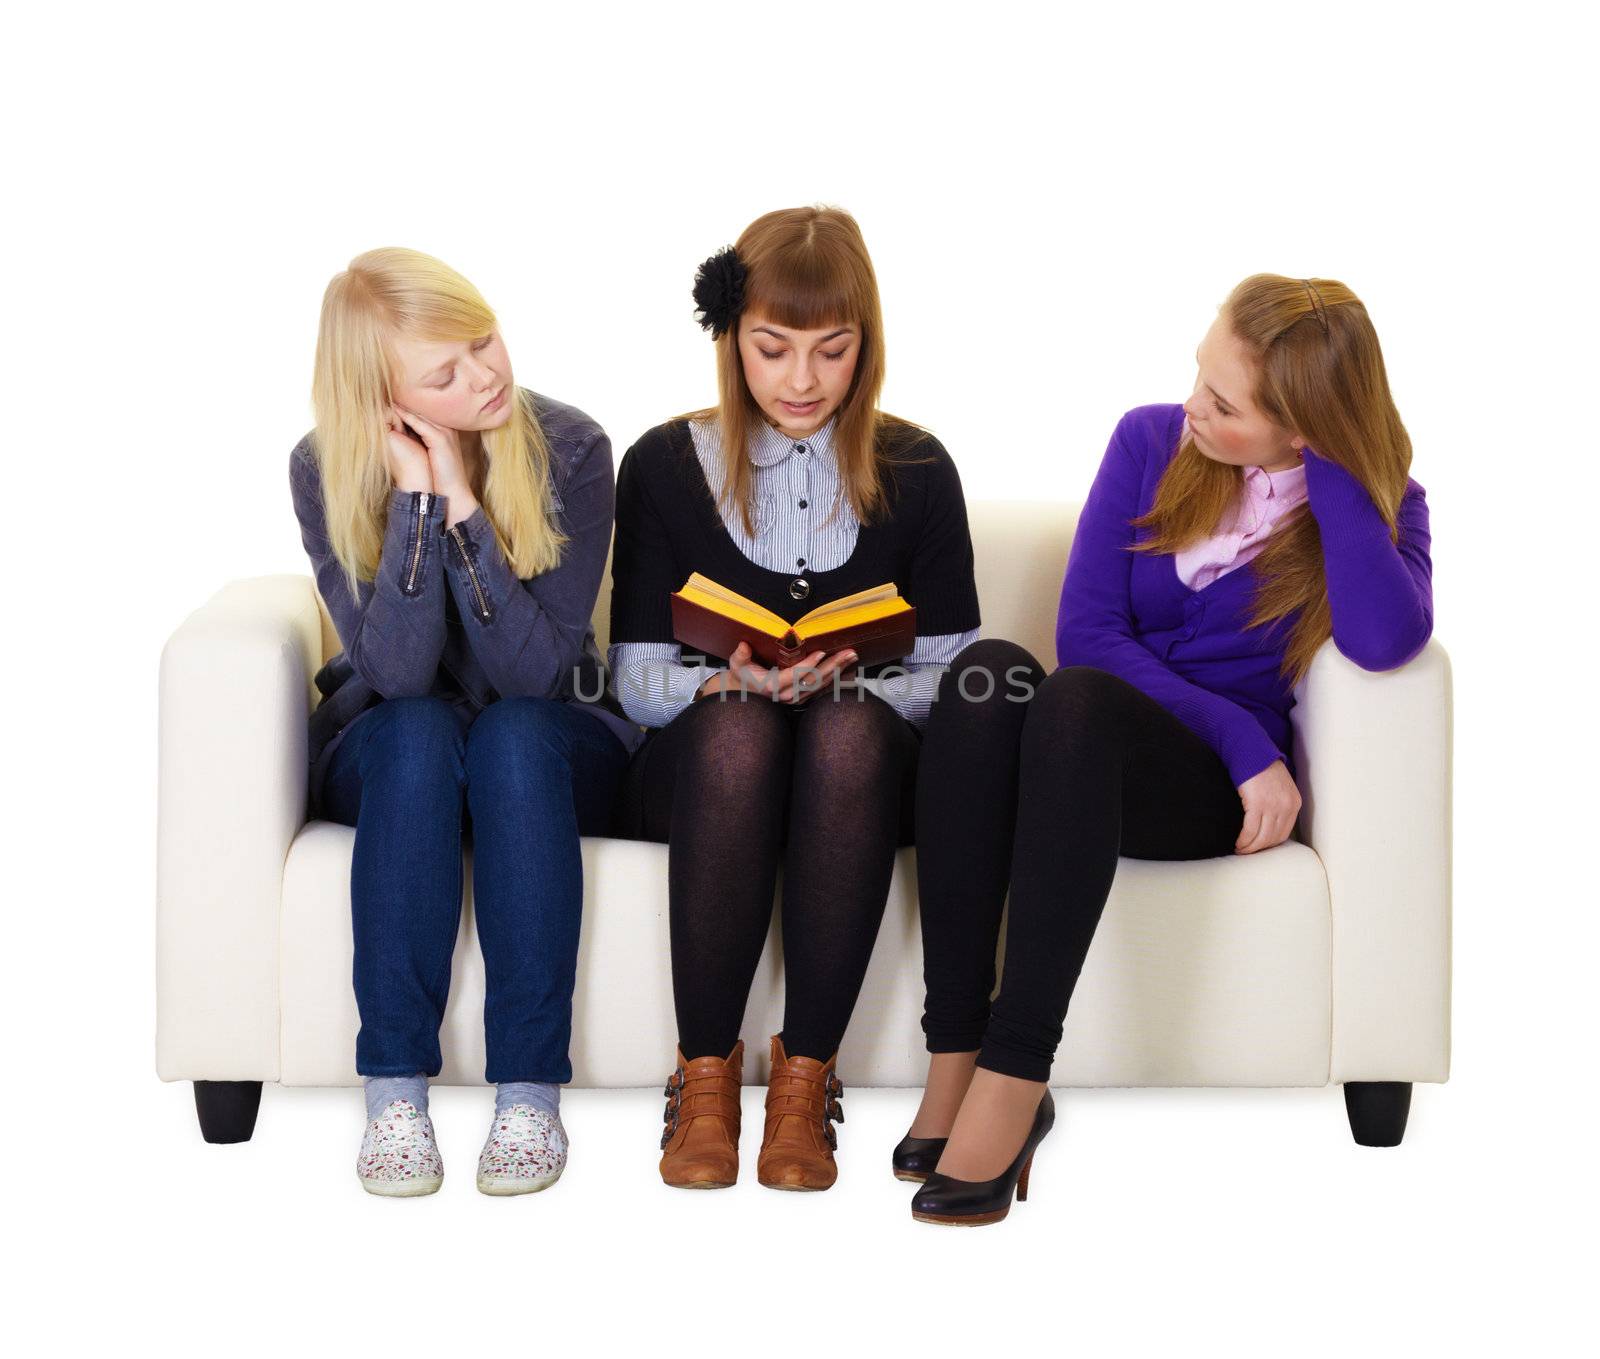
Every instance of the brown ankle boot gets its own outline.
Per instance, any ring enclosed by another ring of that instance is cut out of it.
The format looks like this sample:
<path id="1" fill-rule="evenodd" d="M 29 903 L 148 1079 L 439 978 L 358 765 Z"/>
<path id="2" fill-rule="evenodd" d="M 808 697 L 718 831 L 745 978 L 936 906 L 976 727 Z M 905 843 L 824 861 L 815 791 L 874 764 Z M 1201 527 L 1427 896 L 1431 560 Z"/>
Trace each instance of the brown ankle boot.
<path id="1" fill-rule="evenodd" d="M 829 1121 L 845 1121 L 839 1101 L 844 1089 L 834 1072 L 837 1052 L 825 1062 L 805 1057 L 788 1058 L 778 1035 L 771 1039 L 771 1072 L 767 1097 L 763 1142 L 758 1159 L 758 1180 L 763 1186 L 786 1190 L 825 1190 L 834 1184 L 838 1172 L 835 1160 L 836 1135 Z"/>
<path id="2" fill-rule="evenodd" d="M 677 1052 L 677 1065 L 666 1086 L 665 1129 L 660 1140 L 663 1151 L 659 1169 L 664 1182 L 669 1186 L 702 1189 L 729 1187 L 736 1182 L 738 1171 L 738 1143 L 741 1121 L 740 1095 L 744 1049 L 740 1040 L 725 1059 L 713 1056 L 685 1060 L 680 1048 Z"/>

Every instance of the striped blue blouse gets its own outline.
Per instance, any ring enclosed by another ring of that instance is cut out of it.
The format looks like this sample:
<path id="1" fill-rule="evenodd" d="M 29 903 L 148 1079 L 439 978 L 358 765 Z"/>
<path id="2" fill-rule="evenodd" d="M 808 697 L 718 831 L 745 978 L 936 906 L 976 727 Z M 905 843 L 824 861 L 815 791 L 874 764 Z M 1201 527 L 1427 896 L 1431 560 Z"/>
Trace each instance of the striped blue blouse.
<path id="1" fill-rule="evenodd" d="M 860 525 L 843 487 L 833 446 L 835 421 L 831 419 L 812 435 L 799 441 L 764 423 L 752 439 L 754 537 L 747 533 L 737 504 L 722 510 L 729 535 L 747 558 L 766 569 L 828 571 L 844 563 L 854 550 Z M 727 667 L 682 664 L 680 644 L 630 642 L 609 646 L 608 660 L 618 695 L 629 717 L 645 727 L 662 727 L 689 705 L 708 677 Z M 979 628 L 963 632 L 917 637 L 911 654 L 898 664 L 909 673 L 857 679 L 860 686 L 877 694 L 916 727 L 924 726 L 943 671 L 962 649 L 980 637 Z M 720 505 L 725 473 L 719 428 L 714 420 L 690 422 L 693 443 L 708 485 Z"/>

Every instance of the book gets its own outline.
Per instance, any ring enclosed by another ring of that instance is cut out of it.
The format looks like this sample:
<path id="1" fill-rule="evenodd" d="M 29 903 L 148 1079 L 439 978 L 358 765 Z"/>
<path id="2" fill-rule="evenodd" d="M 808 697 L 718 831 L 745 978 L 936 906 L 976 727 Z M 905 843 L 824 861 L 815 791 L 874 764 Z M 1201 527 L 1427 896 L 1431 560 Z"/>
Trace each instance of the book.
<path id="1" fill-rule="evenodd" d="M 834 600 L 813 609 L 791 625 L 774 612 L 696 572 L 670 599 L 675 640 L 707 656 L 727 659 L 742 641 L 750 643 L 753 659 L 768 667 L 788 668 L 820 650 L 828 655 L 847 649 L 857 652 L 857 666 L 864 667 L 905 657 L 914 647 L 916 610 L 890 583 Z"/>

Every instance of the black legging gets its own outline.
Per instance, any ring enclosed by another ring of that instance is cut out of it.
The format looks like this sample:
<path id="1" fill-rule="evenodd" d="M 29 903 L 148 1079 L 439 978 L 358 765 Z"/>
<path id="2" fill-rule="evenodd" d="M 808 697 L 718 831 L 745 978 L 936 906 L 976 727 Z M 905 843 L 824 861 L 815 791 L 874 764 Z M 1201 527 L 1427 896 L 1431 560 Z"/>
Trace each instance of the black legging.
<path id="1" fill-rule="evenodd" d="M 1223 763 L 1206 743 L 1166 709 L 1131 684 L 1096 667 L 1068 666 L 1048 676 L 1025 648 L 990 638 L 966 647 L 944 675 L 925 731 L 916 798 L 916 835 L 927 998 L 923 1022 L 929 1052 L 979 1051 L 979 1066 L 1023 1079 L 1047 1081 L 1074 987 L 1112 885 L 1119 855 L 1141 859 L 1187 860 L 1232 854 L 1243 820 L 1242 802 Z M 995 951 L 1009 881 L 1010 897 L 1002 986 L 991 1007 Z"/>
<path id="2" fill-rule="evenodd" d="M 918 742 L 916 730 L 881 698 L 861 690 L 822 691 L 798 708 L 758 695 L 725 694 L 697 699 L 665 727 L 652 731 L 625 775 L 618 821 L 622 836 L 668 843 L 671 963 L 680 1046 L 686 1058 L 727 1055 L 735 1044 L 770 922 L 780 850 L 787 844 L 781 919 L 786 988 L 782 1041 L 789 1056 L 831 1058 L 843 1037 L 879 931 L 897 846 L 911 843 Z"/>

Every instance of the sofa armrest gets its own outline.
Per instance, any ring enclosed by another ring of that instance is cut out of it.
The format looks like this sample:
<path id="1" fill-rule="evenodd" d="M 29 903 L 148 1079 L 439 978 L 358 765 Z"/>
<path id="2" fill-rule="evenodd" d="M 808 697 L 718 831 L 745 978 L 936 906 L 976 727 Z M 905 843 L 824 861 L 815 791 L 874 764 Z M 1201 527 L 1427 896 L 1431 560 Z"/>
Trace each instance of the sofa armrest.
<path id="1" fill-rule="evenodd" d="M 185 620 L 169 638 L 161 654 L 159 687 L 157 902 L 157 1069 L 162 1079 L 276 1080 L 279 1072 L 279 923 L 284 862 L 291 842 L 306 820 L 308 707 L 322 651 L 320 614 L 311 577 L 283 575 L 232 582 Z"/>
<path id="2" fill-rule="evenodd" d="M 1327 874 L 1332 914 L 1332 1024 L 1330 1081 L 1446 1081 L 1450 1054 L 1451 951 L 1452 687 L 1448 655 L 1432 640 L 1417 657 L 1398 670 L 1368 673 L 1326 643 L 1297 691 L 1293 719 L 1297 768 L 1303 801 L 1298 835 L 1318 853 Z"/>

